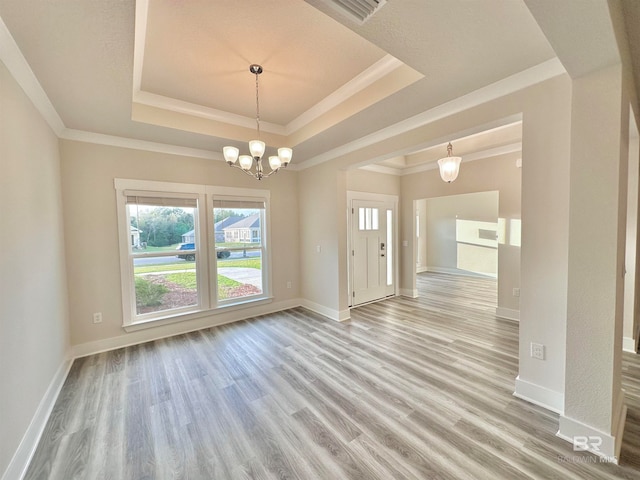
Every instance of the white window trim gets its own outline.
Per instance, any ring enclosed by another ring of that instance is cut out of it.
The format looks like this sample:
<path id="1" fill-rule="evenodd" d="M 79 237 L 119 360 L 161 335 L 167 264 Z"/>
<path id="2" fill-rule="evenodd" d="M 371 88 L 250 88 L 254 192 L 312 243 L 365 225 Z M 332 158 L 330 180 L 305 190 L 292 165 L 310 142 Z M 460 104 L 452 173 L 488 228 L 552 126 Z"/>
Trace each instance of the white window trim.
<path id="1" fill-rule="evenodd" d="M 270 232 L 270 190 L 239 188 L 115 178 L 116 200 L 121 280 L 123 327 L 126 331 L 130 331 L 193 319 L 226 311 L 250 307 L 272 301 L 271 292 L 272 279 L 271 275 Z M 137 191 L 144 194 L 157 196 L 174 194 L 178 197 L 186 195 L 197 198 L 198 206 L 198 214 L 194 221 L 197 233 L 196 252 L 196 268 L 198 279 L 198 305 L 142 315 L 136 315 L 134 275 L 129 246 L 129 230 L 125 191 Z M 263 290 L 262 294 L 217 302 L 217 282 L 209 279 L 217 279 L 217 258 L 215 250 L 215 236 L 213 232 L 213 196 L 223 196 L 238 199 L 259 199 L 265 202 L 262 250 L 262 260 Z"/>
<path id="2" fill-rule="evenodd" d="M 252 189 L 229 187 L 222 187 L 206 186 L 207 208 L 212 231 L 215 222 L 213 209 L 214 198 L 221 198 L 232 201 L 238 201 L 255 200 L 264 201 L 264 213 L 261 218 L 262 232 L 264 236 L 261 243 L 262 294 L 253 296 L 244 297 L 244 302 L 261 300 L 265 298 L 271 298 L 271 287 L 272 283 L 271 268 L 271 256 L 269 252 L 270 238 L 270 191 L 262 189 Z M 217 300 L 217 283 L 211 282 L 210 297 L 214 308 L 224 308 L 243 303 L 243 300 Z M 210 278 L 217 278 L 217 258 L 215 248 L 215 234 L 209 245 L 210 249 L 209 262 Z"/>

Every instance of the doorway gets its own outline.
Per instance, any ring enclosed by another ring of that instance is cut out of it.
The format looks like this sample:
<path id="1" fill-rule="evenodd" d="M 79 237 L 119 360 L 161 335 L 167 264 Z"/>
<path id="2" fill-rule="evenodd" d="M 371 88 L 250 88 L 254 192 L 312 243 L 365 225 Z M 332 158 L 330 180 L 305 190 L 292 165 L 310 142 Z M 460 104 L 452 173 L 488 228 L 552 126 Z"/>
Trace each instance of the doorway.
<path id="1" fill-rule="evenodd" d="M 348 241 L 349 249 L 349 290 L 350 306 L 356 306 L 383 299 L 396 294 L 397 274 L 397 250 L 396 246 L 397 228 L 397 209 L 398 199 L 394 196 L 374 194 L 367 194 L 360 192 L 348 192 L 349 210 L 349 237 Z"/>

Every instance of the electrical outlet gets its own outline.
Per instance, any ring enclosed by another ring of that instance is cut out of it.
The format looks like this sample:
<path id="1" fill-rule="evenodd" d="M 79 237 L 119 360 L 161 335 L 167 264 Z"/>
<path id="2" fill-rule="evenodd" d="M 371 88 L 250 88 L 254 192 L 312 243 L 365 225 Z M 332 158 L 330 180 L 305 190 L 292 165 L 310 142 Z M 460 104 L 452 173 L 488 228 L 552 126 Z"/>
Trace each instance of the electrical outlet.
<path id="1" fill-rule="evenodd" d="M 93 323 L 95 324 L 102 323 L 102 313 L 100 312 L 95 312 L 97 313 L 93 313 Z"/>
<path id="2" fill-rule="evenodd" d="M 543 344 L 533 343 L 533 341 L 530 345 L 531 351 L 531 357 L 534 358 L 541 360 L 545 360 L 545 347 Z"/>
<path id="3" fill-rule="evenodd" d="M 513 288 L 513 296 L 516 297 L 520 297 L 520 288 Z"/>
<path id="4" fill-rule="evenodd" d="M 287 285 L 286 283 L 287 289 L 291 289 L 292 287 L 292 283 L 291 281 L 287 281 Z"/>

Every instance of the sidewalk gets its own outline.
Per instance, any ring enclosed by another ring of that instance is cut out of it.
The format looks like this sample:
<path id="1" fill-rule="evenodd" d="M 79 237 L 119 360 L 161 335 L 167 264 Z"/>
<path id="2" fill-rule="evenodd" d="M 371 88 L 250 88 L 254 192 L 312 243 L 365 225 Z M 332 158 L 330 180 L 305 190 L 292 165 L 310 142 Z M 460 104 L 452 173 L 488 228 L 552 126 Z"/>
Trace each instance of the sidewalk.
<path id="1" fill-rule="evenodd" d="M 241 267 L 222 267 L 217 269 L 219 274 L 242 283 L 250 284 L 258 288 L 262 289 L 262 274 L 260 269 Z"/>

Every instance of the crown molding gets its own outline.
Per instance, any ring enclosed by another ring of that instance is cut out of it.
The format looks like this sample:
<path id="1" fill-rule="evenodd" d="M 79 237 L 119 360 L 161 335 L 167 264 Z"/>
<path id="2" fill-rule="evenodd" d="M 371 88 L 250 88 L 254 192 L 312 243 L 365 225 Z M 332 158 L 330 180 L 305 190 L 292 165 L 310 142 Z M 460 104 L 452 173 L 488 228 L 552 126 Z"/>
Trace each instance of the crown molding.
<path id="1" fill-rule="evenodd" d="M 240 115 L 195 104 L 177 99 L 139 90 L 133 93 L 133 102 L 170 111 L 202 118 L 242 127 L 255 129 L 257 119 Z M 286 131 L 284 126 L 260 120 L 260 130 L 284 136 Z"/>
<path id="2" fill-rule="evenodd" d="M 375 164 L 363 166 L 359 169 L 380 173 L 398 176 L 404 176 L 431 170 L 436 170 L 438 167 L 436 160 L 416 166 L 407 168 L 397 168 Z M 506 154 L 522 151 L 522 142 L 516 142 L 511 144 L 479 151 L 463 155 L 462 165 L 474 161 L 486 159 Z"/>
<path id="3" fill-rule="evenodd" d="M 387 55 L 316 104 L 285 126 L 269 122 L 260 121 L 261 130 L 283 136 L 291 136 L 307 125 L 339 106 L 347 100 L 404 65 L 403 63 L 390 55 Z M 144 45 L 145 33 L 138 33 L 138 28 L 146 28 L 146 21 L 140 20 L 139 25 L 136 20 L 136 44 L 134 56 L 134 89 L 132 97 L 133 102 L 174 112 L 194 116 L 228 124 L 248 128 L 254 128 L 256 119 L 220 110 L 141 90 L 142 65 L 144 56 L 143 49 L 137 47 L 139 42 Z M 139 6 L 141 11 L 146 12 L 144 5 L 145 0 Z"/>
<path id="4" fill-rule="evenodd" d="M 523 89 L 567 72 L 556 57 L 547 61 L 450 101 L 407 119 L 316 156 L 304 162 L 300 169 L 306 169 L 329 161 L 425 125 L 442 119 Z"/>
<path id="5" fill-rule="evenodd" d="M 404 172 L 400 169 L 382 165 L 372 164 L 370 165 L 366 165 L 358 169 L 363 170 L 370 171 L 372 172 L 384 174 L 398 176 L 402 176 Z"/>
<path id="6" fill-rule="evenodd" d="M 134 47 L 133 83 L 132 102 L 170 111 L 194 116 L 241 127 L 251 128 L 255 126 L 256 119 L 225 111 L 203 106 L 142 90 L 142 74 L 144 63 L 144 53 L 146 38 L 149 0 L 136 0 L 136 7 Z M 388 75 L 398 68 L 404 65 L 401 61 L 388 54 L 293 120 L 286 125 L 282 125 L 261 121 L 260 126 L 263 131 L 283 136 L 291 136 L 307 125 L 339 106 L 347 100 L 372 84 Z"/>
<path id="7" fill-rule="evenodd" d="M 348 99 L 379 80 L 383 78 L 398 68 L 404 65 L 401 61 L 390 55 L 385 55 L 382 59 L 377 62 L 329 95 L 285 126 L 286 135 L 291 135 L 316 119 L 340 105 Z"/>
<path id="8" fill-rule="evenodd" d="M 176 155 L 214 160 L 224 161 L 223 153 L 205 150 L 154 142 L 96 133 L 65 128 L 59 137 L 63 139 L 87 143 L 126 148 Z"/>
<path id="9" fill-rule="evenodd" d="M 55 109 L 19 48 L 3 20 L 0 17 L 0 59 L 4 64 L 47 123 L 57 136 L 65 129 L 65 125 Z"/>

